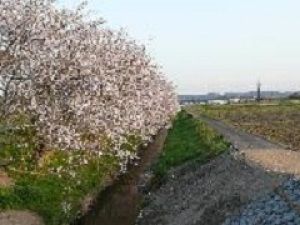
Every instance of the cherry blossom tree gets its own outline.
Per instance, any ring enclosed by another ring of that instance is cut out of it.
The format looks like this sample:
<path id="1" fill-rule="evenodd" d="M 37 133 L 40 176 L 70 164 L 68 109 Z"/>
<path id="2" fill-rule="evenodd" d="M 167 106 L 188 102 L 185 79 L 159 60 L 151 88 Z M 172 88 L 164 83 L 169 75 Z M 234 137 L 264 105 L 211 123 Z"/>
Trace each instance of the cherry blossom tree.
<path id="1" fill-rule="evenodd" d="M 95 152 L 101 155 L 107 151 L 120 157 L 123 162 L 136 154 L 134 150 L 140 142 L 131 142 L 132 146 L 128 146 L 130 138 L 137 137 L 144 143 L 149 142 L 154 135 L 163 127 L 169 124 L 178 109 L 177 98 L 172 84 L 166 80 L 160 69 L 145 51 L 145 47 L 138 44 L 122 31 L 116 31 L 103 27 L 103 19 L 88 20 L 84 10 L 86 3 L 81 4 L 76 10 L 59 9 L 55 7 L 54 1 L 46 0 L 16 0 L 0 1 L 0 87 L 2 91 L 3 101 L 1 108 L 1 117 L 8 117 L 20 114 L 26 114 L 30 119 L 30 123 L 36 127 L 41 143 L 46 150 L 56 149 L 63 150 L 69 150 L 82 149 Z"/>

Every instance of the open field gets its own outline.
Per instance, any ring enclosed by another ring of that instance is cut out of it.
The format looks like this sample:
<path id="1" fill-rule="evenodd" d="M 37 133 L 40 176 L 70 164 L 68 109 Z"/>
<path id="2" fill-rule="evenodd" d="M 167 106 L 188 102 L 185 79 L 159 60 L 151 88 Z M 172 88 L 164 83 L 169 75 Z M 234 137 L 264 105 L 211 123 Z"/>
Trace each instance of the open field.
<path id="1" fill-rule="evenodd" d="M 288 148 L 294 150 L 300 150 L 300 104 L 294 104 L 262 105 L 256 105 L 235 105 L 213 106 L 192 106 L 187 109 L 194 114 L 207 116 L 216 119 L 221 120 L 228 124 L 256 135 L 262 136 L 271 141 L 283 144 Z"/>

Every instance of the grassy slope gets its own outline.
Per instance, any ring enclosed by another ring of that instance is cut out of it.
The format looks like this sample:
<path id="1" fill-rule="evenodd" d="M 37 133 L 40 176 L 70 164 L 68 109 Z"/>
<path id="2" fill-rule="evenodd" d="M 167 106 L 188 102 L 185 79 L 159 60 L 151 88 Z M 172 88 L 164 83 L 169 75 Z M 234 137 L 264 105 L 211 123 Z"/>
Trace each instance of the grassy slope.
<path id="1" fill-rule="evenodd" d="M 171 168 L 179 165 L 189 160 L 196 159 L 201 162 L 205 162 L 218 155 L 222 153 L 228 149 L 229 145 L 223 138 L 218 135 L 210 128 L 202 122 L 195 119 L 190 116 L 184 111 L 181 111 L 177 116 L 174 122 L 173 127 L 170 131 L 167 138 L 164 148 L 164 150 L 158 161 L 154 167 L 154 171 L 157 176 L 162 176 Z"/>
<path id="2" fill-rule="evenodd" d="M 104 156 L 100 158 L 89 155 L 82 151 L 65 152 L 63 151 L 52 151 L 43 158 L 43 161 L 37 161 L 33 158 L 35 138 L 34 132 L 29 129 L 11 133 L 7 132 L 3 133 L 0 132 L 0 143 L 2 146 L 0 153 L 0 159 L 6 159 L 11 158 L 12 160 L 7 168 L 7 172 L 15 181 L 15 186 L 9 189 L 0 188 L 0 210 L 13 209 L 28 209 L 36 212 L 42 216 L 48 225 L 59 225 L 70 224 L 74 219 L 80 210 L 80 204 L 86 195 L 96 190 L 101 190 L 110 176 L 118 171 L 118 163 L 117 159 L 111 156 Z M 164 151 L 154 169 L 157 175 L 163 175 L 172 167 L 179 165 L 191 159 L 197 159 L 204 162 L 226 150 L 228 146 L 227 143 L 204 124 L 188 116 L 186 112 L 180 112 L 177 117 L 165 143 Z M 87 160 L 88 164 L 81 164 L 83 158 Z"/>
<path id="3" fill-rule="evenodd" d="M 100 190 L 104 187 L 106 178 L 109 178 L 110 173 L 117 172 L 117 167 L 116 160 L 109 156 L 99 159 L 91 160 L 88 165 L 83 165 L 69 170 L 67 169 L 59 174 L 50 173 L 42 169 L 26 172 L 13 170 L 9 171 L 10 176 L 14 178 L 15 182 L 15 187 L 8 189 L 0 189 L 0 209 L 28 209 L 36 212 L 42 216 L 47 224 L 56 225 L 69 224 L 77 216 L 80 211 L 82 202 L 85 196 L 96 190 Z M 77 174 L 74 178 L 68 171 L 72 171 Z M 60 166 L 62 164 L 58 163 L 56 164 Z"/>
<path id="4" fill-rule="evenodd" d="M 70 224 L 76 217 L 81 210 L 81 203 L 87 195 L 100 190 L 106 185 L 107 179 L 111 179 L 111 176 L 116 174 L 119 170 L 118 161 L 115 157 L 107 155 L 100 158 L 92 154 L 85 151 L 74 151 L 70 152 L 53 150 L 46 154 L 43 158 L 38 160 L 34 157 L 35 141 L 35 133 L 30 127 L 22 130 L 10 132 L 8 131 L 0 132 L 0 160 L 10 160 L 9 164 L 6 168 L 6 172 L 14 179 L 15 185 L 10 188 L 0 188 L 0 211 L 9 209 L 32 210 L 42 216 L 46 224 L 53 225 L 59 225 Z"/>

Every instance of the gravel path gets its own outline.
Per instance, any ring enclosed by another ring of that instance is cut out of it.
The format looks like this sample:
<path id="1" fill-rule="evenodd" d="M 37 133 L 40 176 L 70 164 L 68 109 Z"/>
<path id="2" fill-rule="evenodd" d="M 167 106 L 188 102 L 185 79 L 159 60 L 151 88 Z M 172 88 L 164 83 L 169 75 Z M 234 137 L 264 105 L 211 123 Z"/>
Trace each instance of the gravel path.
<path id="1" fill-rule="evenodd" d="M 300 225 L 300 181 L 295 180 L 295 175 L 300 175 L 300 165 L 296 162 L 300 162 L 300 154 L 285 150 L 280 146 L 253 135 L 238 131 L 218 121 L 205 118 L 201 118 L 226 138 L 234 144 L 235 149 L 202 166 L 194 162 L 182 166 L 170 172 L 164 184 L 147 197 L 146 205 L 141 212 L 136 224 L 141 225 L 244 225 Z"/>

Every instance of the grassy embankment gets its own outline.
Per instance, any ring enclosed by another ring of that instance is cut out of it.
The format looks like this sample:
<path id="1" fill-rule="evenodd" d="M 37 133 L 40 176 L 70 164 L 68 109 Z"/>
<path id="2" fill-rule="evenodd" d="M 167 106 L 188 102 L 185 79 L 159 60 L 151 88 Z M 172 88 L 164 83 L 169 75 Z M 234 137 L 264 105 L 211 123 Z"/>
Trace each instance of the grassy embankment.
<path id="1" fill-rule="evenodd" d="M 105 155 L 100 158 L 83 151 L 64 152 L 66 151 L 53 150 L 46 154 L 41 159 L 36 159 L 35 154 L 36 144 L 36 137 L 34 129 L 29 127 L 18 131 L 8 132 L 0 132 L 0 140 L 2 147 L 0 153 L 0 159 L 11 159 L 5 171 L 14 179 L 15 185 L 9 188 L 0 188 L 0 210 L 14 209 L 29 210 L 36 212 L 43 217 L 46 224 L 53 225 L 59 225 L 68 224 L 73 221 L 80 211 L 83 199 L 89 194 L 104 187 L 108 179 L 118 171 L 118 160 L 114 157 L 109 155 Z M 183 111 L 178 114 L 173 127 L 170 131 L 165 144 L 163 153 L 154 167 L 155 175 L 162 176 L 171 168 L 193 159 L 203 163 L 225 151 L 229 147 L 227 143 L 211 129 L 201 122 L 190 117 L 187 113 Z M 23 121 L 18 121 L 18 123 L 23 123 Z"/>
<path id="2" fill-rule="evenodd" d="M 11 209 L 18 210 L 29 210 L 38 213 L 44 220 L 47 225 L 59 225 L 70 224 L 76 217 L 81 210 L 83 200 L 87 195 L 101 190 L 107 183 L 119 170 L 118 161 L 116 157 L 109 155 L 105 155 L 98 157 L 85 151 L 74 151 L 70 152 L 55 150 L 50 151 L 41 158 L 37 159 L 35 155 L 36 143 L 36 135 L 34 129 L 29 127 L 24 129 L 8 131 L 8 130 L 0 132 L 0 141 L 1 145 L 0 154 L 0 162 L 9 161 L 7 166 L 3 168 L 8 175 L 14 180 L 15 185 L 5 188 L 0 186 L 0 212 Z M 17 123 L 23 123 L 21 120 Z"/>
<path id="3" fill-rule="evenodd" d="M 300 105 L 289 101 L 283 101 L 276 105 L 260 105 L 256 104 L 250 105 L 235 105 L 213 106 L 193 106 L 188 109 L 193 111 L 193 113 L 205 115 L 212 118 L 224 121 L 226 123 L 253 134 L 262 136 L 272 141 L 284 144 L 289 148 L 295 150 L 300 150 Z"/>
<path id="4" fill-rule="evenodd" d="M 173 127 L 169 132 L 166 141 L 163 152 L 159 158 L 157 163 L 153 167 L 154 172 L 157 177 L 161 177 L 165 175 L 169 169 L 180 165 L 190 160 L 195 160 L 199 163 L 204 163 L 213 158 L 217 156 L 225 151 L 229 148 L 229 144 L 219 135 L 215 133 L 215 131 L 202 122 L 193 118 L 184 111 L 181 111 L 177 116 L 174 122 Z"/>

